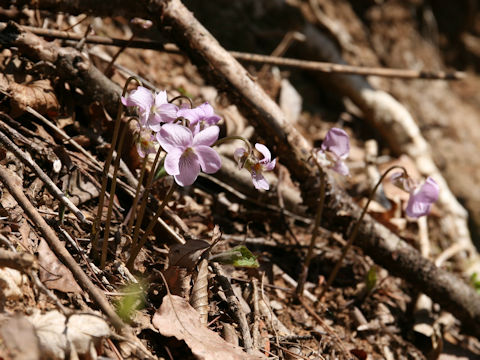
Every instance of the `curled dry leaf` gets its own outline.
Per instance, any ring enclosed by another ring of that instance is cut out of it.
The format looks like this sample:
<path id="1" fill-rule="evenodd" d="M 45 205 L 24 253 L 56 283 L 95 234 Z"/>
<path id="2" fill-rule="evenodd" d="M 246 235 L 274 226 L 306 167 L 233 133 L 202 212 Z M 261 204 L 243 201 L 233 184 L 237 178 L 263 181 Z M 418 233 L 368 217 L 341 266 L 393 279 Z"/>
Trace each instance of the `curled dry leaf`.
<path id="1" fill-rule="evenodd" d="M 74 278 L 70 270 L 62 263 L 60 261 L 49 247 L 45 240 L 43 238 L 40 242 L 38 249 L 39 256 L 38 256 L 40 268 L 40 280 L 50 289 L 55 289 L 64 292 L 80 293 L 82 290 Z"/>
<path id="2" fill-rule="evenodd" d="M 82 314 L 70 316 L 67 322 L 65 316 L 55 310 L 42 314 L 38 311 L 31 316 L 27 318 L 33 325 L 40 342 L 43 358 L 53 360 L 66 358 L 67 354 L 75 353 L 88 359 L 93 359 L 97 358 L 97 353 L 96 349 L 100 347 L 101 341 L 104 337 L 110 336 L 110 330 L 108 324 L 101 318 L 93 314 Z"/>
<path id="3" fill-rule="evenodd" d="M 209 310 L 208 301 L 208 259 L 203 259 L 199 264 L 197 276 L 194 284 L 192 290 L 192 294 L 190 299 L 190 303 L 197 312 L 199 313 L 202 324 L 206 325 L 208 322 L 208 308 Z"/>
<path id="4" fill-rule="evenodd" d="M 12 111 L 11 115 L 15 117 L 20 115 L 26 111 L 27 106 L 29 106 L 38 112 L 43 115 L 54 116 L 58 115 L 59 104 L 49 80 L 38 80 L 27 84 L 9 83 L 9 92 L 12 98 L 11 103 Z"/>
<path id="5" fill-rule="evenodd" d="M 17 270 L 9 268 L 0 268 L 0 290 L 5 298 L 9 300 L 16 300 L 22 297 L 23 293 L 20 287 L 26 280 L 25 274 L 24 276 Z"/>
<path id="6" fill-rule="evenodd" d="M 1 341 L 0 350 L 0 358 L 4 359 L 25 360 L 38 360 L 41 358 L 39 340 L 36 335 L 33 325 L 23 316 L 16 316 L 12 317 L 6 317 L 2 322 L 0 328 L 0 337 Z"/>
<path id="7" fill-rule="evenodd" d="M 242 351 L 240 347 L 230 344 L 223 339 L 216 333 L 210 330 L 201 323 L 199 314 L 190 305 L 185 299 L 174 295 L 167 295 L 163 300 L 161 307 L 155 314 L 152 320 L 153 325 L 157 328 L 162 335 L 168 337 L 172 336 L 185 342 L 197 358 L 203 360 L 251 360 L 264 359 L 261 355 L 248 354 Z"/>
<path id="8" fill-rule="evenodd" d="M 193 239 L 188 241 L 184 244 L 175 244 L 170 248 L 169 255 L 169 266 L 176 266 L 186 268 L 191 271 L 195 266 L 203 253 L 210 248 L 210 243 L 204 240 L 195 240 Z"/>

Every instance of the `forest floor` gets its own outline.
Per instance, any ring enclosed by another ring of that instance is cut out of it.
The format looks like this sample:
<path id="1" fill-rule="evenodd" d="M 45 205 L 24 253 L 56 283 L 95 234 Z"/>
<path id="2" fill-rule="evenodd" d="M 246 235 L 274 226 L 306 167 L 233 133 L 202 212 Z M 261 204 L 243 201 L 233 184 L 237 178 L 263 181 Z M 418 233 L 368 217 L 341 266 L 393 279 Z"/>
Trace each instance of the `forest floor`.
<path id="1" fill-rule="evenodd" d="M 232 154 L 242 141 L 217 146 L 224 166 L 217 174 L 201 174 L 192 186 L 177 188 L 132 266 L 128 266 L 134 231 L 144 232 L 158 206 L 174 183 L 169 175 L 153 181 L 144 219 L 132 232 L 127 223 L 140 209 L 131 209 L 142 161 L 135 148 L 135 126 L 125 124 L 135 114 L 123 108 L 122 127 L 127 133 L 109 227 L 105 267 L 100 264 L 91 243 L 92 224 L 98 217 L 99 199 L 111 190 L 111 180 L 102 192 L 102 173 L 109 154 L 121 87 L 132 74 L 154 89 L 167 91 L 169 99 L 187 95 L 196 106 L 208 101 L 220 117 L 220 136 L 242 135 L 254 143 L 274 144 L 274 140 L 261 137 L 242 108 L 227 95 L 228 85 L 215 83 L 182 52 L 135 48 L 132 41 L 125 48 L 91 43 L 86 35 L 115 38 L 152 41 L 152 48 L 165 39 L 158 29 L 136 29 L 126 16 L 100 17 L 81 9 L 71 14 L 32 8 L 0 7 L 0 130 L 20 152 L 0 144 L 0 217 L 0 241 L 6 254 L 0 253 L 0 307 L 0 359 L 123 359 L 132 358 L 191 359 L 469 359 L 480 358 L 480 340 L 463 331 L 461 322 L 421 293 L 424 289 L 378 265 L 356 243 L 347 253 L 336 279 L 321 297 L 328 277 L 340 257 L 353 223 L 341 232 L 321 224 L 303 297 L 296 296 L 295 290 L 312 234 L 315 215 L 310 202 L 302 203 L 302 187 L 273 144 L 272 157 L 278 160 L 275 170 L 266 176 L 271 185 L 269 191 L 255 190 L 248 171 L 237 169 Z M 418 14 L 445 17 L 444 12 L 432 11 L 427 2 L 364 2 L 356 7 L 344 1 L 299 1 L 294 23 L 311 22 L 303 6 L 314 6 L 312 12 L 331 28 L 318 27 L 335 38 L 344 59 L 351 65 L 419 69 L 437 72 L 452 66 L 468 71 L 465 80 L 413 80 L 367 77 L 374 87 L 393 94 L 412 114 L 432 150 L 432 157 L 451 190 L 470 215 L 468 240 L 474 244 L 479 232 L 480 195 L 474 192 L 480 178 L 479 149 L 480 82 L 475 72 L 475 44 L 480 41 L 473 24 L 463 49 L 454 48 L 440 26 L 432 36 L 431 22 L 417 19 Z M 379 174 L 393 165 L 403 165 L 416 180 L 427 176 L 413 155 L 393 147 L 395 135 L 386 136 L 341 89 L 340 79 L 272 65 L 243 63 L 250 75 L 280 107 L 310 145 L 318 148 L 330 128 L 343 128 L 350 136 L 350 153 L 346 163 L 351 173 L 347 177 L 328 171 L 328 175 L 358 206 L 364 206 Z M 381 196 L 375 197 L 367 213 L 434 262 L 473 287 L 475 283 L 468 269 L 478 258 L 465 259 L 464 248 L 454 249 L 442 220 L 452 213 L 442 205 L 434 205 L 428 218 L 407 220 L 404 209 L 410 195 L 385 180 Z M 281 26 L 284 14 L 246 1 L 221 7 L 221 22 L 207 5 L 185 3 L 227 49 L 269 54 L 296 26 Z M 98 101 L 99 89 L 85 88 L 37 53 L 48 54 L 48 45 L 22 47 L 7 38 L 8 21 L 35 28 L 68 31 L 72 40 L 44 37 L 59 50 L 74 47 L 106 78 L 118 84 L 116 100 Z M 33 161 L 85 216 L 85 221 L 65 206 L 28 163 Z M 102 248 L 109 202 L 105 198 L 98 240 Z M 145 179 L 152 172 L 154 153 L 148 156 Z M 258 25 L 267 12 L 272 20 Z M 246 248 L 257 258 L 258 267 L 250 253 L 238 254 Z M 67 249 L 71 259 L 58 249 L 58 244 Z M 47 222 L 33 219 L 33 211 Z M 22 199 L 14 194 L 14 188 L 24 195 Z"/>

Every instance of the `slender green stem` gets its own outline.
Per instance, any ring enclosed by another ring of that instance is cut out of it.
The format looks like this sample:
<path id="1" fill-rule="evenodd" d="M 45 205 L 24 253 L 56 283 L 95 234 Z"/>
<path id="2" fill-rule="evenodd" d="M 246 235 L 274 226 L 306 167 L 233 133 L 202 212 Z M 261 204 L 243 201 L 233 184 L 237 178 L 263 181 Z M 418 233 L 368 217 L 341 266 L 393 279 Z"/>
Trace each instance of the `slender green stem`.
<path id="1" fill-rule="evenodd" d="M 303 295 L 304 286 L 308 276 L 309 269 L 313 256 L 313 252 L 317 236 L 318 236 L 319 228 L 322 218 L 325 199 L 325 192 L 326 186 L 325 175 L 321 167 L 315 159 L 315 161 L 320 172 L 320 196 L 313 229 L 310 243 L 305 261 L 303 265 L 302 271 L 297 284 L 296 293 L 298 297 Z"/>
<path id="2" fill-rule="evenodd" d="M 165 207 L 172 196 L 176 188 L 176 184 L 177 183 L 173 182 L 168 192 L 152 218 L 143 235 L 138 244 L 134 248 L 133 246 L 132 252 L 128 260 L 126 265 L 129 270 L 132 270 L 135 260 L 138 254 L 142 248 L 145 244 L 148 237 L 151 233 L 156 223 L 158 218 L 162 213 Z"/>
<path id="3" fill-rule="evenodd" d="M 142 185 L 143 183 L 143 179 L 145 174 L 146 166 L 148 160 L 148 156 L 145 156 L 142 162 L 142 166 L 135 193 L 135 196 L 132 204 L 130 216 L 127 226 L 126 234 L 130 234 L 133 226 L 133 222 L 135 218 L 136 209 L 138 204 L 139 197 L 141 190 Z"/>
<path id="4" fill-rule="evenodd" d="M 115 199 L 115 195 L 117 179 L 118 172 L 126 133 L 127 133 L 130 122 L 134 119 L 129 119 L 129 121 L 125 124 L 121 134 L 117 150 L 117 152 L 114 164 L 114 170 L 113 172 L 110 190 L 108 207 L 106 221 L 105 220 L 104 240 L 102 246 L 102 250 L 100 266 L 101 269 L 104 269 L 106 261 L 108 249 L 108 241 L 110 229 L 113 204 Z"/>
<path id="5" fill-rule="evenodd" d="M 97 214 L 94 221 L 92 225 L 92 230 L 90 238 L 92 246 L 92 255 L 94 258 L 98 258 L 98 248 L 99 226 L 101 221 L 103 210 L 104 200 L 108 179 L 109 170 L 116 145 L 120 127 L 122 110 L 122 103 L 120 100 L 114 127 L 113 135 L 111 143 L 111 147 L 108 153 L 105 161 L 104 168 L 102 176 L 102 185 L 99 197 L 99 200 Z M 129 77 L 126 81 L 122 92 L 122 96 L 125 96 L 129 83 L 133 80 L 137 81 L 141 86 L 141 82 L 135 77 Z"/>
<path id="6" fill-rule="evenodd" d="M 359 228 L 362 221 L 368 209 L 368 207 L 373 198 L 376 193 L 378 188 L 387 175 L 393 170 L 396 169 L 402 170 L 407 177 L 408 174 L 405 168 L 401 166 L 396 165 L 387 169 L 384 173 L 380 178 L 370 194 L 368 200 L 366 204 L 363 208 L 360 216 L 356 222 L 354 227 L 348 239 L 347 244 L 343 247 L 342 252 L 340 258 L 336 264 L 329 277 L 326 284 L 323 289 L 319 297 L 320 302 L 327 291 L 335 279 L 337 274 L 348 251 L 352 245 L 358 233 Z"/>
<path id="7" fill-rule="evenodd" d="M 153 163 L 152 168 L 147 179 L 147 182 L 142 195 L 142 199 L 139 212 L 138 212 L 133 236 L 132 237 L 132 246 L 135 247 L 140 233 L 141 226 L 143 219 L 148 199 L 153 181 L 156 166 L 159 160 L 162 150 L 160 147 L 157 152 Z"/>
<path id="8" fill-rule="evenodd" d="M 242 140 L 246 145 L 248 149 L 248 154 L 251 154 L 253 150 L 252 147 L 251 143 L 245 138 L 241 136 L 233 135 L 232 136 L 228 136 L 220 139 L 215 142 L 212 146 L 217 146 L 222 144 L 228 141 L 233 140 Z"/>

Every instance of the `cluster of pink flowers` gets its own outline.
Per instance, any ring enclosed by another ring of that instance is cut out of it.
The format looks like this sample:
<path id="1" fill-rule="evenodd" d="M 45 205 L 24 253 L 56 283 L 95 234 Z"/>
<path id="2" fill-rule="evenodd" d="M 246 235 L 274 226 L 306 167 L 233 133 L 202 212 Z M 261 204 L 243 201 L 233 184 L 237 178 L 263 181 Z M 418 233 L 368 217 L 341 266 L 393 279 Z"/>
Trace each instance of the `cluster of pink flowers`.
<path id="1" fill-rule="evenodd" d="M 440 188 L 432 177 L 428 177 L 423 184 L 417 184 L 404 173 L 396 173 L 392 175 L 391 179 L 404 190 L 410 193 L 410 196 L 405 211 L 408 217 L 417 218 L 427 215 L 430 211 L 433 204 L 438 200 Z M 316 159 L 322 167 L 328 168 L 342 175 L 349 175 L 349 170 L 344 161 L 348 157 L 350 148 L 349 140 L 349 136 L 344 130 L 337 128 L 331 128 L 328 132 L 320 148 L 315 154 Z"/>
<path id="2" fill-rule="evenodd" d="M 144 87 L 140 86 L 121 100 L 126 107 L 136 107 L 139 115 L 138 128 L 138 137 L 136 143 L 138 153 L 142 157 L 157 151 L 157 143 L 167 153 L 164 163 L 165 170 L 168 174 L 173 176 L 177 184 L 181 186 L 188 186 L 194 183 L 201 171 L 210 174 L 217 172 L 221 166 L 221 158 L 212 147 L 218 140 L 220 130 L 217 124 L 221 119 L 214 111 L 213 107 L 207 102 L 193 108 L 178 106 L 168 102 L 166 90 L 155 93 Z M 254 154 L 248 154 L 244 148 L 235 150 L 236 155 L 241 150 L 244 157 L 243 166 L 251 173 L 253 183 L 256 188 L 268 190 L 269 186 L 262 174 L 263 171 L 271 171 L 275 166 L 275 160 L 271 161 L 270 151 L 263 145 L 257 143 L 256 148 L 264 155 L 264 159 L 258 161 Z"/>

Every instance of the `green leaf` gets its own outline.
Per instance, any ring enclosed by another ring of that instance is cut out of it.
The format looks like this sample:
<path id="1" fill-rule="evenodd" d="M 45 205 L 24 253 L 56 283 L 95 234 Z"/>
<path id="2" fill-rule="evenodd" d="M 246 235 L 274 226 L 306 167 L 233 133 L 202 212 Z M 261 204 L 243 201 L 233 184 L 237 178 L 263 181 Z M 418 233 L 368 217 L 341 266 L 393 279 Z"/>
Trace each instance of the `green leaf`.
<path id="1" fill-rule="evenodd" d="M 477 273 L 473 273 L 471 276 L 470 280 L 473 287 L 475 288 L 476 292 L 480 294 L 480 279 L 478 279 L 478 275 Z"/>
<path id="2" fill-rule="evenodd" d="M 377 271 L 376 266 L 372 266 L 367 273 L 366 276 L 365 280 L 367 289 L 367 293 L 369 293 L 373 290 L 376 285 L 377 281 Z"/>
<path id="3" fill-rule="evenodd" d="M 239 245 L 228 251 L 222 253 L 216 254 L 209 259 L 214 260 L 221 263 L 226 264 L 230 264 L 236 267 L 256 268 L 260 266 L 256 258 L 251 252 L 248 248 L 243 245 Z"/>
<path id="4" fill-rule="evenodd" d="M 116 303 L 116 311 L 119 316 L 126 322 L 130 322 L 135 312 L 136 311 L 143 308 L 145 303 L 145 294 L 143 284 L 139 283 L 131 283 L 123 288 L 120 292 L 125 293 Z"/>

